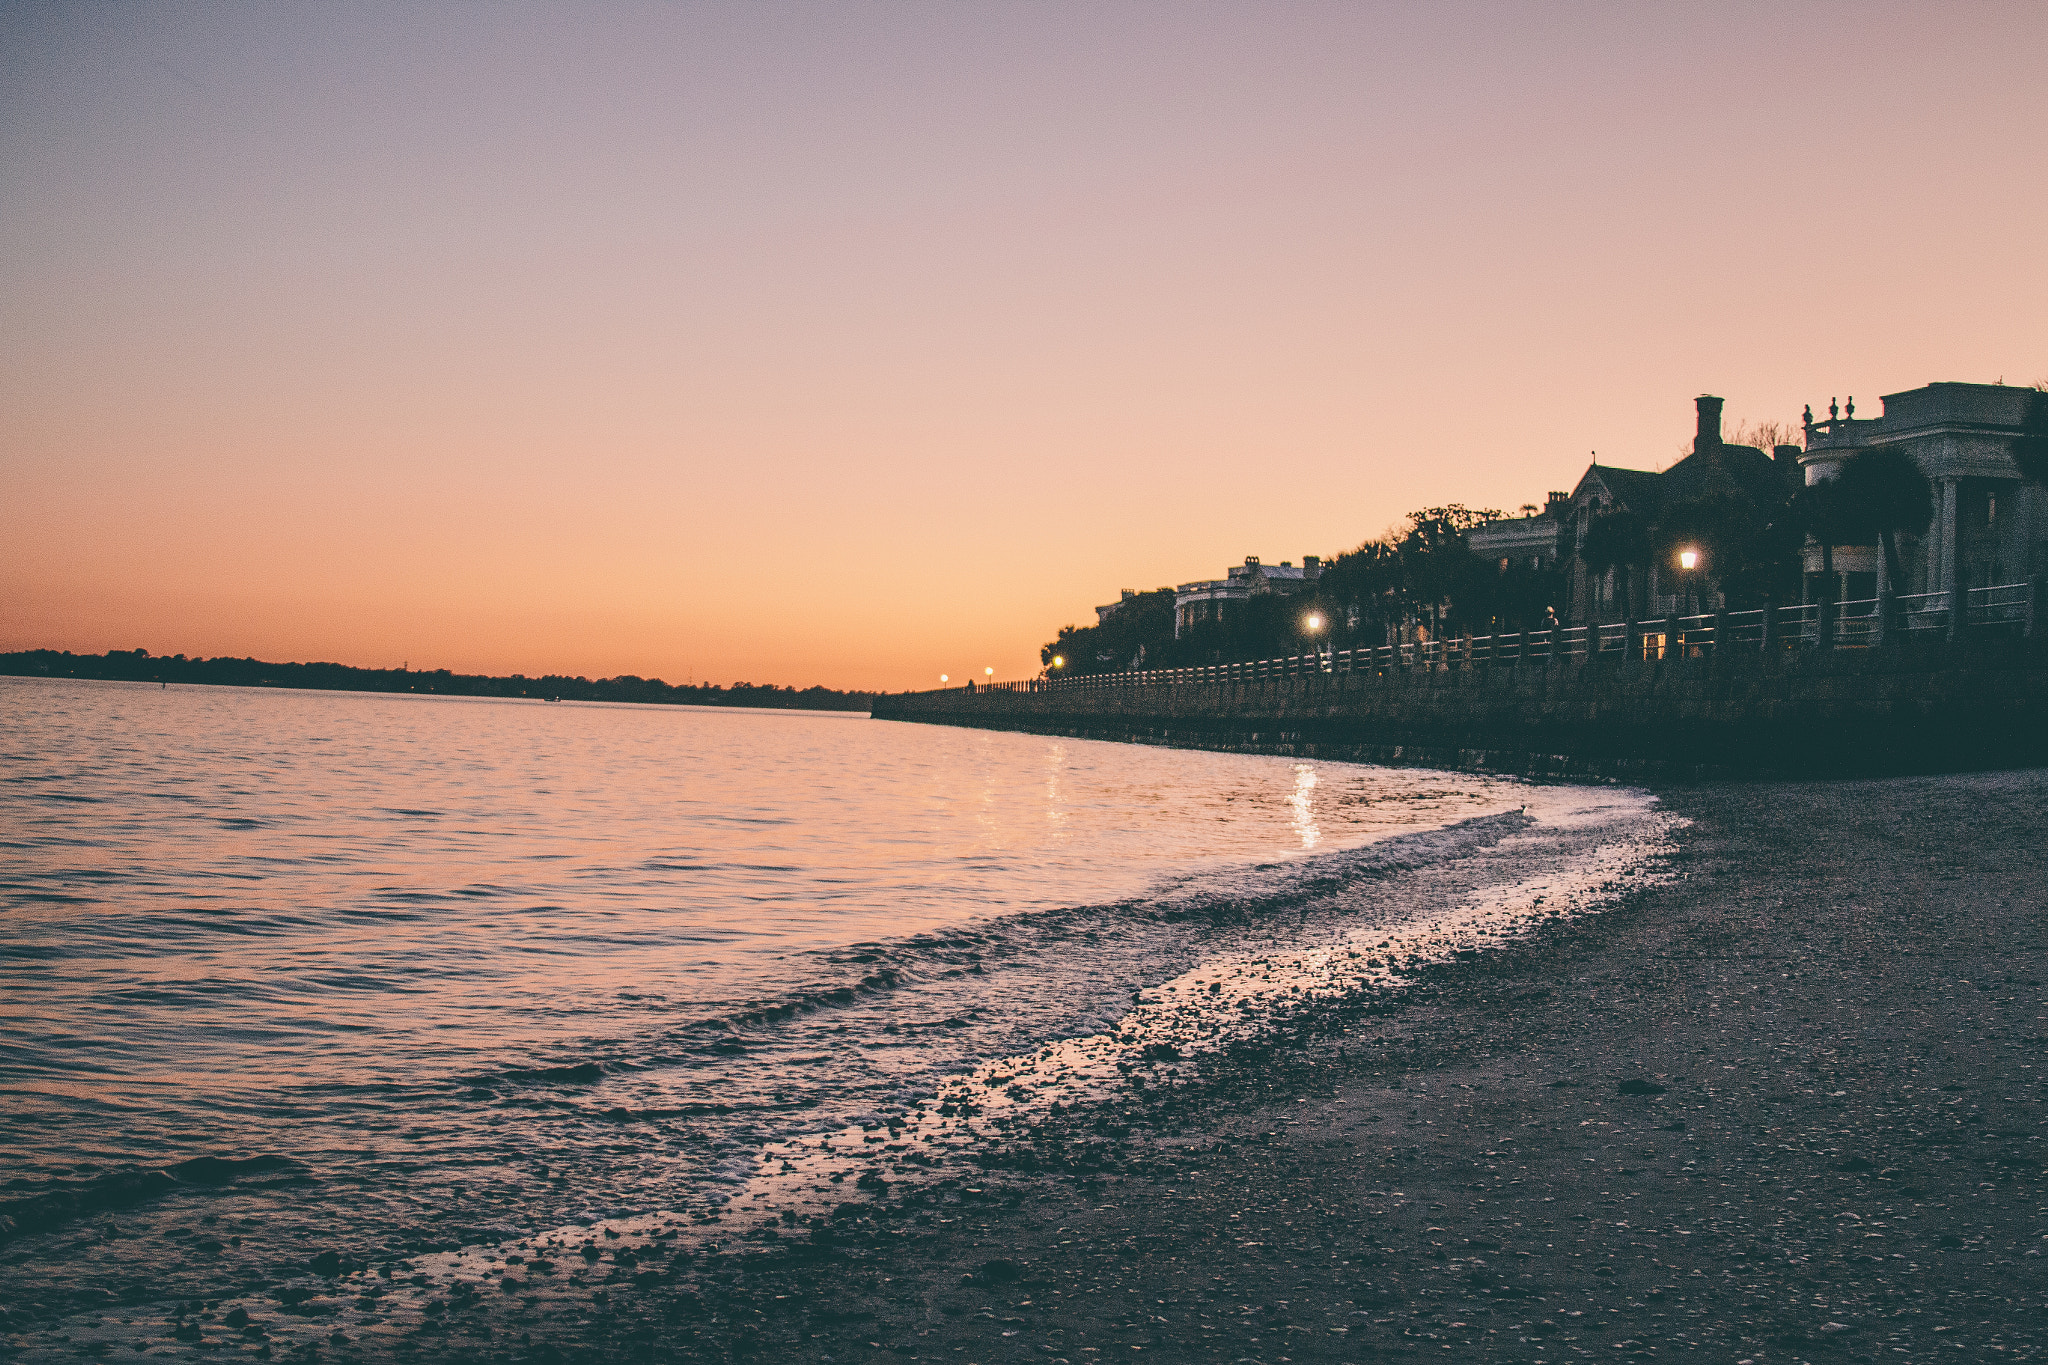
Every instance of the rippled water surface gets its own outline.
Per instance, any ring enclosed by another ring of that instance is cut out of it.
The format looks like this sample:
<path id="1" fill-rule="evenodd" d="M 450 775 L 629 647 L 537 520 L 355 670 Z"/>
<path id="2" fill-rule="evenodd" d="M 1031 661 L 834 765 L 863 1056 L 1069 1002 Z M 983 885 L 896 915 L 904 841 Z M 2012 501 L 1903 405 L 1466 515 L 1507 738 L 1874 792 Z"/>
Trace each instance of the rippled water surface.
<path id="1" fill-rule="evenodd" d="M 152 1273 L 193 1294 L 327 1245 L 386 1252 L 449 1245 L 555 1222 L 717 1199 L 752 1173 L 763 1142 L 902 1109 L 977 1062 L 1102 1028 L 1129 1008 L 1135 993 L 1285 919 L 1286 907 L 1387 861 L 1439 858 L 1527 801 L 1527 788 L 1483 777 L 1158 749 L 881 722 L 854 715 L 527 703 L 1 679 L 0 1082 L 8 1091 L 0 1160 L 19 1227 L 4 1268 L 21 1293 L 55 1295 L 118 1272 L 144 1244 L 178 1252 Z M 176 1182 L 138 1185 L 133 1172 L 170 1166 Z"/>

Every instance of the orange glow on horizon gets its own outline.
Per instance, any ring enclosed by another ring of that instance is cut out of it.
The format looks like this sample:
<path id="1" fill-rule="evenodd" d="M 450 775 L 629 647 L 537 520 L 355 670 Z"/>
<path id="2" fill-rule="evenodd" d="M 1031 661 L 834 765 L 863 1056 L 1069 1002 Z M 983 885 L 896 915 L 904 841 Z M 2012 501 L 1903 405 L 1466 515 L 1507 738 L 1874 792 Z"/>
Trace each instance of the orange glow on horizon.
<path id="1" fill-rule="evenodd" d="M 2048 178 L 2016 173 L 2012 149 L 2048 120 L 2048 29 L 2032 6 L 1872 11 L 1848 27 L 1823 14 L 1138 6 L 1099 12 L 618 10 L 597 26 L 533 10 L 8 11 L 7 190 L 0 198 L 0 648 L 114 649 L 510 672 L 905 689 L 943 675 L 1035 677 L 1043 644 L 1120 592 L 1219 576 L 1230 563 L 1337 555 L 1422 505 L 1513 508 L 1571 484 L 1588 460 L 1663 468 L 1691 433 L 1693 394 L 1725 394 L 1729 421 L 1794 418 L 1804 402 L 1945 381 L 2048 378 L 2038 226 L 2048 214 Z M 1815 197 L 1882 183 L 1887 210 L 1847 223 Z"/>

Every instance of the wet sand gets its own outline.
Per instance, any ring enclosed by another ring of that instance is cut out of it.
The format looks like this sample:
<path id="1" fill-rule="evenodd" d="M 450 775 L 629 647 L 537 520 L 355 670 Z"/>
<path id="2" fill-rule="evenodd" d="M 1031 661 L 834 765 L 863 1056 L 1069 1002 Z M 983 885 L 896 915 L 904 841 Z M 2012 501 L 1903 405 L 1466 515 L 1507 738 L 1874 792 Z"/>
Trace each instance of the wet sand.
<path id="1" fill-rule="evenodd" d="M 1681 1358 L 1714 1361 L 2036 1359 L 2048 1352 L 2048 1093 L 2048 960 L 2048 771 L 1845 783 L 1700 786 L 1663 793 L 1692 824 L 1677 834 L 1679 877 L 1594 917 L 1546 925 L 1521 943 L 1419 971 L 1406 989 L 1303 1013 L 1292 1034 L 1161 1072 L 1132 1098 L 1057 1114 L 985 1153 L 981 1175 L 923 1186 L 849 1182 L 837 1216 L 707 1248 L 660 1240 L 626 1253 L 598 1236 L 575 1260 L 599 1292 L 526 1301 L 498 1286 L 452 1298 L 392 1349 L 410 1359 L 1103 1361 L 1542 1360 Z M 361 1357 L 366 1342 L 334 1341 L 320 1359 Z"/>

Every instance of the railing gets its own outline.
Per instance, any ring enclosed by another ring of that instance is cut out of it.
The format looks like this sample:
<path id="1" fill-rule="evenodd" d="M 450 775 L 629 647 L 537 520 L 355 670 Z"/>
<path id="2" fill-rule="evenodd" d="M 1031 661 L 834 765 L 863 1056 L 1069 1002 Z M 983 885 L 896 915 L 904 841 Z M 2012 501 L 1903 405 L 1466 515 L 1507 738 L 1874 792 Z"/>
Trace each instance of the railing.
<path id="1" fill-rule="evenodd" d="M 979 690 L 1004 692 L 1093 691 L 1135 687 L 1241 685 L 1309 675 L 1382 675 L 1390 672 L 1437 671 L 1588 658 L 1655 660 L 1710 656 L 1717 650 L 1859 649 L 1880 646 L 1890 632 L 2027 632 L 2048 630 L 2048 622 L 2037 615 L 2032 584 L 2014 583 L 1962 591 L 1960 617 L 1951 611 L 1950 593 L 1921 594 L 1895 598 L 1889 625 L 1880 599 L 1665 617 L 1632 623 L 1622 622 L 1323 651 L 1234 663 L 1043 678 L 978 685 Z"/>

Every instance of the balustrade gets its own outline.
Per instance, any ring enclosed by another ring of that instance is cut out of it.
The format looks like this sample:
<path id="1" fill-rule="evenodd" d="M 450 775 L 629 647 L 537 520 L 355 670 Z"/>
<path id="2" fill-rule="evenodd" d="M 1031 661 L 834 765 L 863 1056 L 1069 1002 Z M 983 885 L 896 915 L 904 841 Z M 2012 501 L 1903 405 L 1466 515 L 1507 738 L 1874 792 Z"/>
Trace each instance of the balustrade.
<path id="1" fill-rule="evenodd" d="M 1957 594 L 1927 593 L 1894 598 L 1890 622 L 1880 599 L 1788 606 L 1676 616 L 1644 622 L 1620 622 L 1319 651 L 1268 659 L 1105 674 L 1063 676 L 978 685 L 979 691 L 1030 692 L 1159 686 L 1243 686 L 1313 675 L 1335 678 L 1400 671 L 1468 670 L 1600 657 L 1643 659 L 1705 658 L 1720 650 L 1873 648 L 1882 644 L 1890 633 L 1992 631 L 2033 634 L 2039 628 L 2034 584 L 2013 583 L 1968 589 Z"/>

